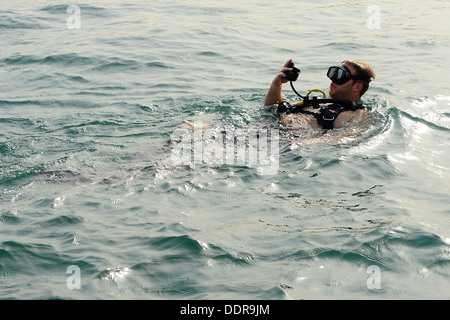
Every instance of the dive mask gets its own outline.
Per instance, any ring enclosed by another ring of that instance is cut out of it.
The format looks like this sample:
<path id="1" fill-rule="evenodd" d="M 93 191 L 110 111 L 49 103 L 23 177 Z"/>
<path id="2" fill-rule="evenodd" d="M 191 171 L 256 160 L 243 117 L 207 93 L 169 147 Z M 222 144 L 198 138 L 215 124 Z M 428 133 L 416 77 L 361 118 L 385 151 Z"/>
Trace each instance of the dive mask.
<path id="1" fill-rule="evenodd" d="M 327 73 L 328 78 L 334 83 L 339 85 L 343 85 L 344 84 L 351 79 L 361 81 L 367 83 L 371 81 L 357 76 L 353 76 L 350 71 L 345 65 L 340 65 L 342 66 L 336 66 L 330 67 Z"/>

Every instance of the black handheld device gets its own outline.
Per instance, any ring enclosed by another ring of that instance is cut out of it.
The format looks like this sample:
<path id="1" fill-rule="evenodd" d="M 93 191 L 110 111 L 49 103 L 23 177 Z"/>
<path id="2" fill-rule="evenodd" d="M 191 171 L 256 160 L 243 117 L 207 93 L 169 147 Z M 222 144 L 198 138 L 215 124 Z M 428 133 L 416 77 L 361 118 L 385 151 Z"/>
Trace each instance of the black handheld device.
<path id="1" fill-rule="evenodd" d="M 291 68 L 293 68 L 294 69 L 286 72 L 285 71 L 286 78 L 287 80 L 292 81 L 296 81 L 301 71 L 297 68 L 295 67 L 293 62 L 291 62 L 288 67 Z"/>

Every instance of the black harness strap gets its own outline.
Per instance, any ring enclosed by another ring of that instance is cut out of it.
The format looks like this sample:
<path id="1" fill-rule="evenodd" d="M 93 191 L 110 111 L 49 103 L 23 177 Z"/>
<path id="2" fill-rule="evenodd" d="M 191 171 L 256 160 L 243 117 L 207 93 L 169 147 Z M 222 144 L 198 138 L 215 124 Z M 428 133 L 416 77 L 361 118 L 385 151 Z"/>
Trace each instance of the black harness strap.
<path id="1" fill-rule="evenodd" d="M 325 99 L 318 99 L 315 97 L 311 99 L 304 99 L 303 104 L 301 105 L 292 105 L 288 102 L 284 101 L 279 104 L 277 109 L 278 113 L 285 113 L 289 114 L 294 113 L 301 113 L 310 115 L 314 116 L 317 120 L 318 124 L 325 129 L 334 129 L 334 122 L 341 112 L 346 111 L 354 111 L 358 109 L 364 109 L 365 107 L 360 104 L 354 104 L 350 101 L 345 100 Z M 315 108 L 320 108 L 319 113 L 310 111 L 303 109 L 307 106 L 312 106 Z M 326 106 L 321 106 L 321 104 L 329 104 Z"/>

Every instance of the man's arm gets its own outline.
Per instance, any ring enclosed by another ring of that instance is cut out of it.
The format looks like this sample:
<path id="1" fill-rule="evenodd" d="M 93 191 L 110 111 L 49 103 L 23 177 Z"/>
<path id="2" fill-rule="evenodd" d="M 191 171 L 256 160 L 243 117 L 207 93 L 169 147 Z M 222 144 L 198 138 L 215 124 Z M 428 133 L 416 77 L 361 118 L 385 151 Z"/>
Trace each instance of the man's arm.
<path id="1" fill-rule="evenodd" d="M 282 70 L 277 74 L 273 80 L 266 96 L 265 102 L 265 106 L 269 106 L 271 105 L 278 104 L 283 101 L 282 100 L 282 84 L 287 83 L 288 81 L 284 72 L 286 72 L 292 70 L 292 68 L 288 68 L 289 64 L 293 61 L 290 58 L 285 64 Z"/>
<path id="2" fill-rule="evenodd" d="M 368 114 L 366 110 L 364 109 L 357 109 L 359 110 L 351 111 L 345 111 L 338 115 L 338 116 L 334 122 L 334 128 L 338 128 L 336 129 L 342 128 L 351 122 L 357 123 L 360 122 L 366 118 Z"/>

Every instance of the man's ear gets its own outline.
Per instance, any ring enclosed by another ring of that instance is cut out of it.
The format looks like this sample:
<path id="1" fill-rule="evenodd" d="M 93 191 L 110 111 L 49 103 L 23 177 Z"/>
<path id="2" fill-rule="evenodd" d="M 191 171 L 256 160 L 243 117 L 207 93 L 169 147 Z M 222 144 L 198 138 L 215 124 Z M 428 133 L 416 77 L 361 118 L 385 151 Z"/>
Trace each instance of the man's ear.
<path id="1" fill-rule="evenodd" d="M 353 91 L 356 92 L 360 92 L 363 88 L 363 83 L 359 82 L 355 82 L 355 85 L 353 87 Z"/>

